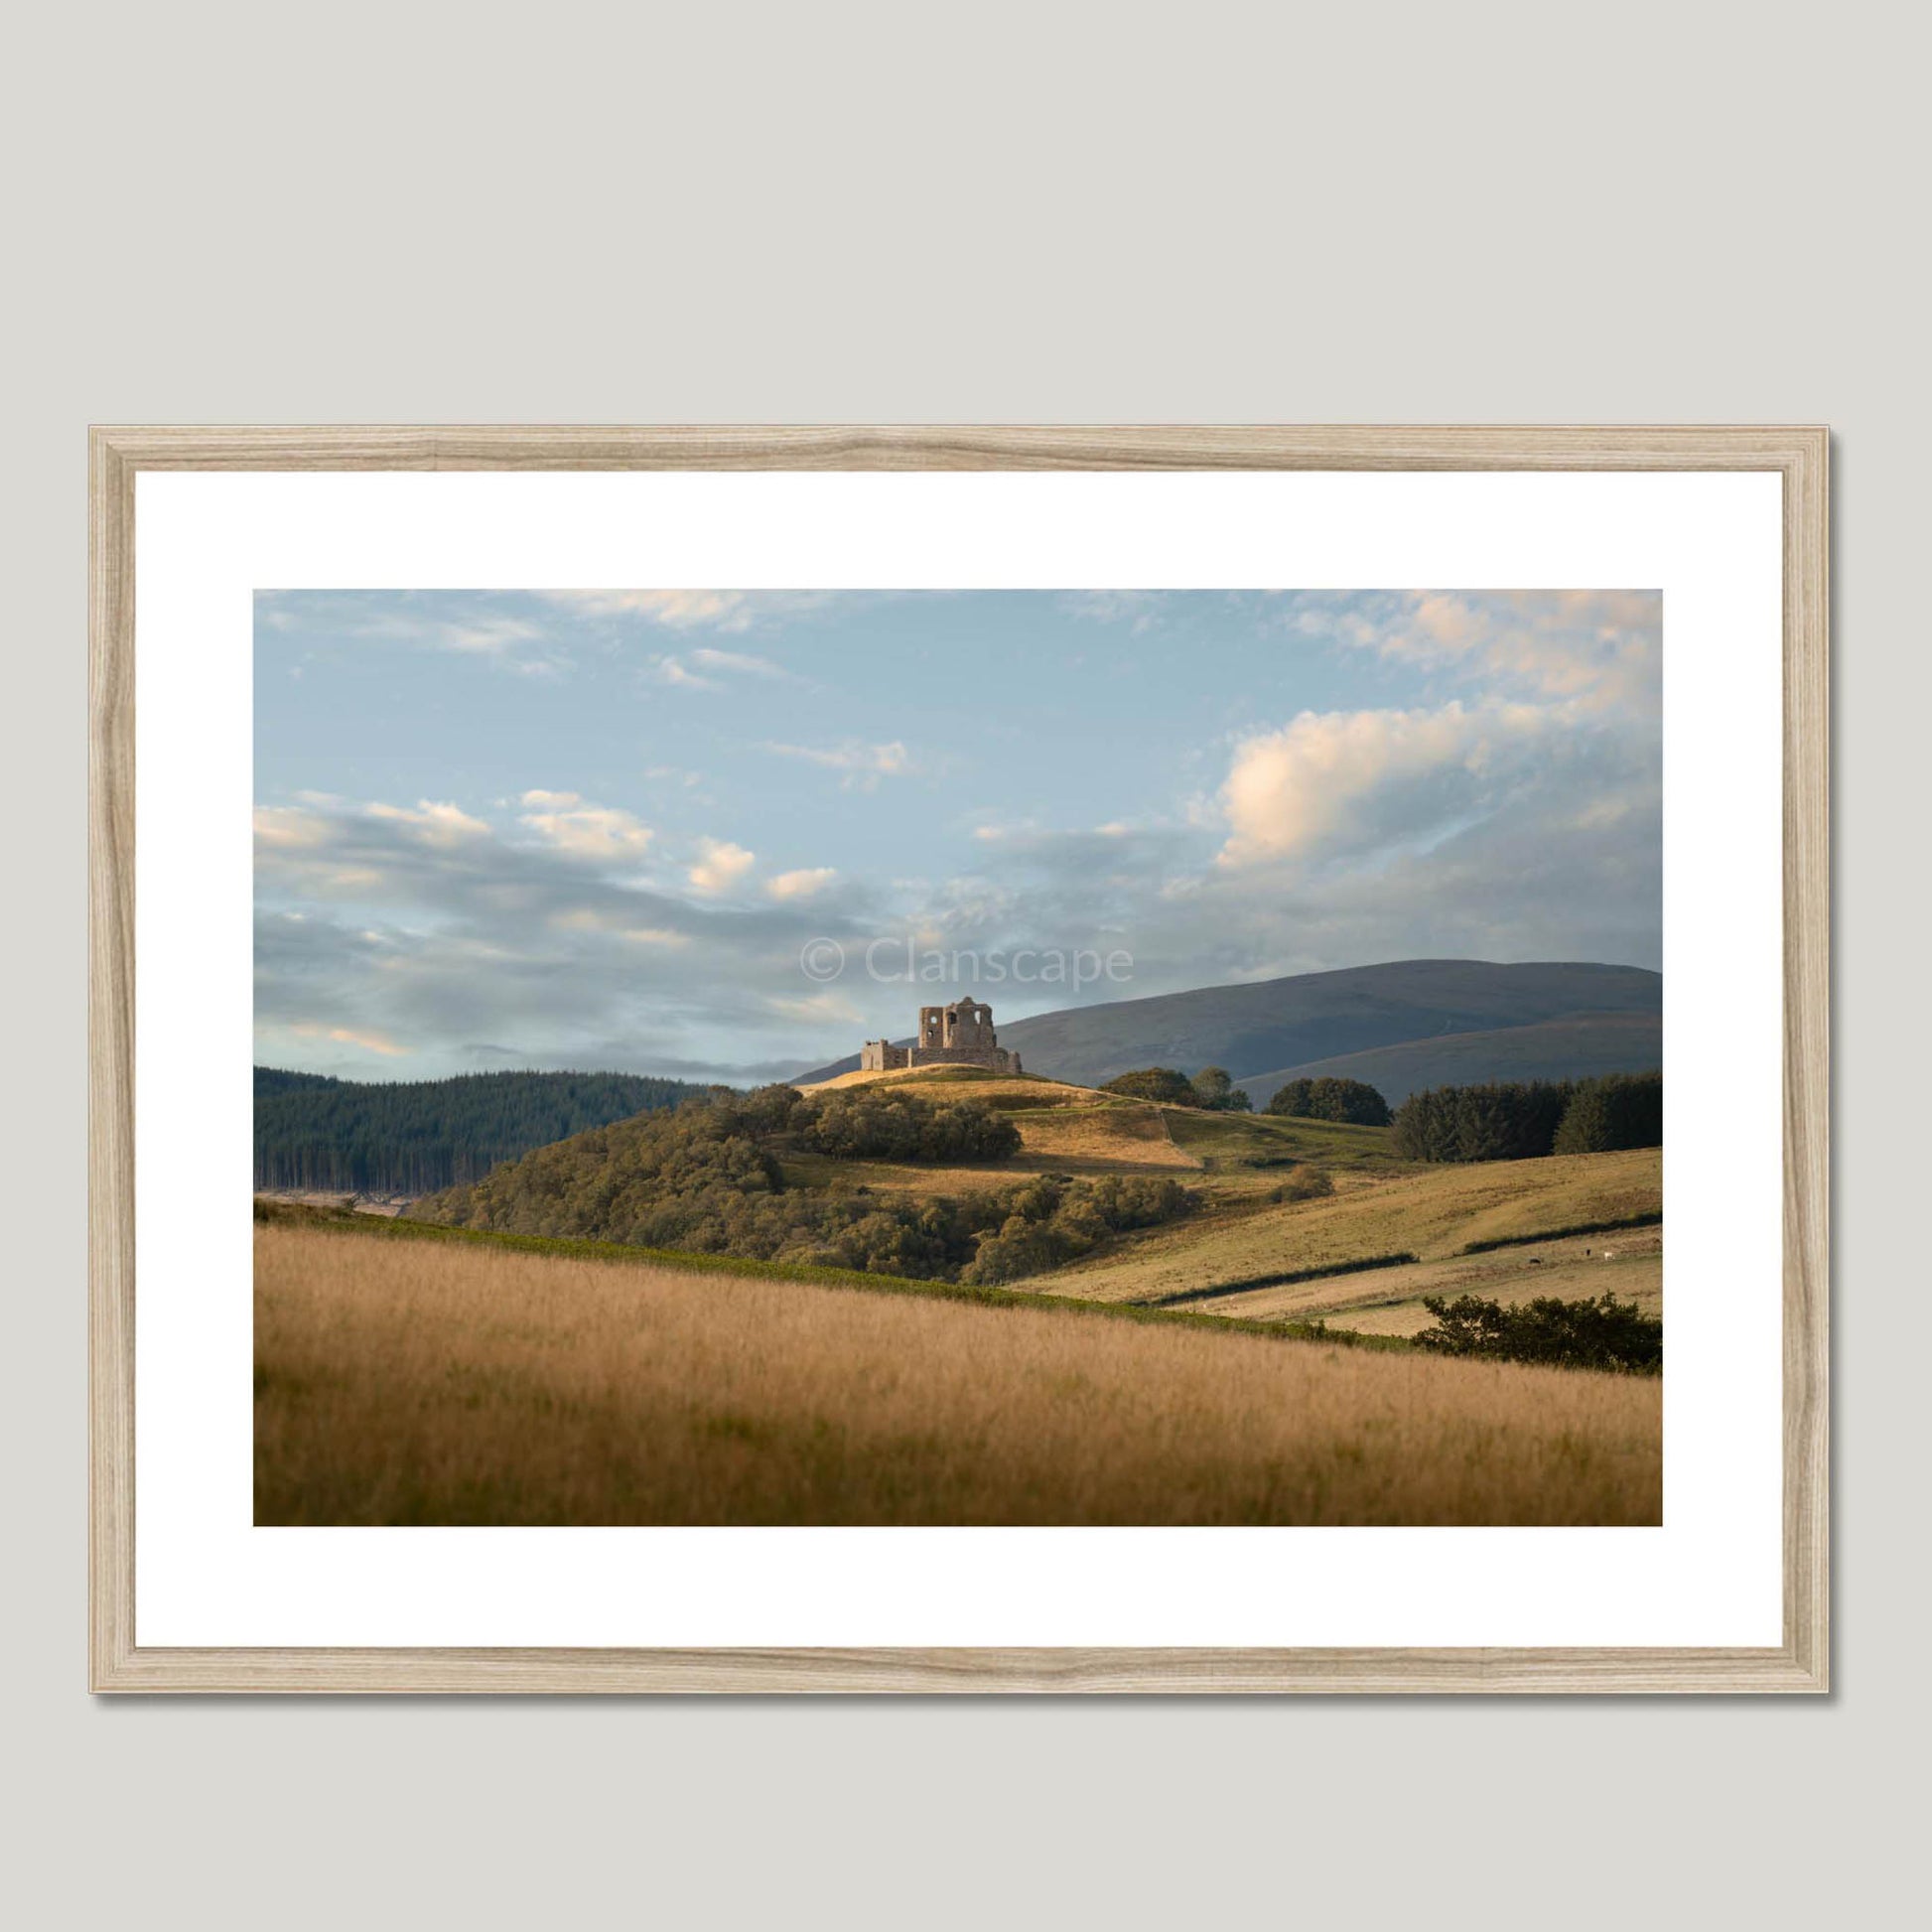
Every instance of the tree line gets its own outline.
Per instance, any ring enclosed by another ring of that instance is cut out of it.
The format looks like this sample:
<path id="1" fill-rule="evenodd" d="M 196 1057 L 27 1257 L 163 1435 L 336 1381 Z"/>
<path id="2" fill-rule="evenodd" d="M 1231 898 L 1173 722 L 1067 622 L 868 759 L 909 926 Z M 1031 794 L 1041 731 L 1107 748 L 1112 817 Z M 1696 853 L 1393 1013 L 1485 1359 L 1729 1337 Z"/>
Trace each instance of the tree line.
<path id="1" fill-rule="evenodd" d="M 1209 1065 L 1190 1077 L 1180 1069 L 1157 1066 L 1129 1071 L 1104 1082 L 1099 1091 L 1160 1103 L 1215 1111 L 1252 1112 L 1251 1095 L 1235 1086 L 1226 1068 Z M 1272 1115 L 1375 1126 L 1388 1126 L 1391 1114 L 1380 1091 L 1362 1081 L 1324 1076 L 1290 1080 L 1277 1089 L 1264 1111 Z"/>
<path id="2" fill-rule="evenodd" d="M 511 1071 L 466 1075 L 430 1082 L 368 1083 L 257 1066 L 255 1073 L 255 1187 L 417 1195 L 480 1177 L 500 1162 L 515 1160 L 537 1146 L 643 1112 L 668 1107 L 707 1090 L 678 1080 L 624 1074 Z"/>
<path id="3" fill-rule="evenodd" d="M 1610 1075 L 1571 1082 L 1507 1082 L 1435 1088 L 1410 1095 L 1394 1115 L 1391 1142 L 1396 1153 L 1415 1162 L 1451 1163 L 1525 1159 L 1658 1146 L 1662 1145 L 1663 1093 L 1661 1072 Z"/>

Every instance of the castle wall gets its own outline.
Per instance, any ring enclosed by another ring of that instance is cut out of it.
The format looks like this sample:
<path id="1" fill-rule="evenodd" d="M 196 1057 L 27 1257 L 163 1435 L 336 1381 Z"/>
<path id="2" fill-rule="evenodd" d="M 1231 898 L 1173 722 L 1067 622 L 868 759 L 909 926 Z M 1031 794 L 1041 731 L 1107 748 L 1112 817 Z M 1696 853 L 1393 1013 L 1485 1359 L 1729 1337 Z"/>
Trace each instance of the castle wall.
<path id="1" fill-rule="evenodd" d="M 998 1046 L 990 1006 L 967 998 L 947 1006 L 921 1007 L 915 1042 L 910 1048 L 897 1047 L 882 1039 L 863 1043 L 861 1055 L 861 1071 L 879 1071 L 922 1065 L 962 1065 L 983 1067 L 995 1073 L 1021 1073 L 1020 1055 Z"/>
<path id="2" fill-rule="evenodd" d="M 1018 1056 L 1006 1049 L 987 1045 L 930 1047 L 916 1046 L 910 1049 L 910 1064 L 915 1066 L 952 1064 L 978 1066 L 1000 1073 L 1020 1072 Z"/>

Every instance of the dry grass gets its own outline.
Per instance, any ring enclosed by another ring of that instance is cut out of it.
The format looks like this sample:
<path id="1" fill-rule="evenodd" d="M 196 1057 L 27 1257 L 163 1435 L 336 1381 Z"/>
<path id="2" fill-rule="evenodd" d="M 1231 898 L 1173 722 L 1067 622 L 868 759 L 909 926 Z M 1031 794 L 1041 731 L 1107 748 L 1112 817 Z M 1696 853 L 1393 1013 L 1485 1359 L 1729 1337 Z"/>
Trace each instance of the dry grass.
<path id="1" fill-rule="evenodd" d="M 1027 1165 L 1069 1172 L 1157 1172 L 1199 1171 L 1200 1161 L 1173 1144 L 1164 1110 L 1148 1103 L 1127 1102 L 1105 1107 L 1068 1106 L 1036 1113 L 1017 1113 L 1010 1116 L 1021 1132 Z"/>
<path id="2" fill-rule="evenodd" d="M 1656 1381 L 1336 1348 L 1199 1328 L 1140 1325 L 1094 1311 L 1018 1310 L 344 1233 L 264 1227 L 256 1235 L 256 1520 L 259 1524 L 1653 1524 L 1661 1515 L 1661 1389 Z"/>
<path id="3" fill-rule="evenodd" d="M 973 1166 L 902 1165 L 787 1151 L 780 1157 L 788 1184 L 930 1195 L 951 1195 L 1008 1187 L 1030 1174 L 1189 1174 L 1199 1172 L 1201 1163 L 1173 1143 L 1161 1108 L 1132 1102 L 1090 1108 L 1066 1105 L 1006 1112 L 1022 1136 L 1022 1152 L 1002 1160 Z"/>
<path id="4" fill-rule="evenodd" d="M 1315 1320 L 1360 1333 L 1408 1336 L 1434 1325 L 1434 1316 L 1422 1306 L 1424 1296 L 1455 1297 L 1467 1294 L 1512 1305 L 1534 1298 L 1585 1299 L 1611 1293 L 1658 1319 L 1663 1313 L 1663 1227 L 1652 1226 L 1502 1249 L 1480 1255 L 1444 1259 L 1210 1298 L 1188 1305 L 1200 1311 L 1251 1319 Z"/>
<path id="5" fill-rule="evenodd" d="M 1467 1244 L 1662 1211 L 1662 1150 L 1648 1150 L 1509 1162 L 1336 1173 L 1332 1197 L 1270 1207 L 1231 1191 L 1218 1194 L 1205 1214 L 1152 1230 L 1038 1281 L 1046 1292 L 1097 1300 L 1147 1302 L 1226 1282 L 1341 1265 L 1371 1256 L 1410 1252 L 1425 1261 L 1446 1259 Z M 1331 1305 L 1317 1289 L 1301 1303 L 1309 1309 Z"/>

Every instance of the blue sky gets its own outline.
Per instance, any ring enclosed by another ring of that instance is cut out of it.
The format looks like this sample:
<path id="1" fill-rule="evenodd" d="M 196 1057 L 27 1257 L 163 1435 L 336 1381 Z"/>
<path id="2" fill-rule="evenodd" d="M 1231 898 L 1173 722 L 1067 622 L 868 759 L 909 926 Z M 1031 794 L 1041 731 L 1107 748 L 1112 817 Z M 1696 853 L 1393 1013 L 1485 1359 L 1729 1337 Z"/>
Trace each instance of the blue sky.
<path id="1" fill-rule="evenodd" d="M 1001 1020 L 1069 1005 L 1418 955 L 1661 964 L 1661 600 L 1649 592 L 261 592 L 256 605 L 256 1059 L 360 1077 L 411 1078 L 513 1066 L 604 1067 L 740 1081 L 770 1078 L 908 1031 L 919 1003 L 977 989 Z"/>

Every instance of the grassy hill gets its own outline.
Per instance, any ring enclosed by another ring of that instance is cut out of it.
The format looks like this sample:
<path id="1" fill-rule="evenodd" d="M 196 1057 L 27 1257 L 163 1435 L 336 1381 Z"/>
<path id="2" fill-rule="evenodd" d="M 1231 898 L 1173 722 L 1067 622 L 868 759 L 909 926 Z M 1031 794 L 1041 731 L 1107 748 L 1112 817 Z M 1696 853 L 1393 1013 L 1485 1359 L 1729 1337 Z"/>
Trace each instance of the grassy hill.
<path id="1" fill-rule="evenodd" d="M 1034 1293 L 1125 1307 L 1193 1308 L 1275 1323 L 1319 1320 L 1334 1328 L 1401 1336 L 1425 1325 L 1424 1295 L 1471 1293 L 1509 1302 L 1540 1294 L 1582 1299 L 1611 1291 L 1655 1313 L 1661 1305 L 1661 1150 L 1431 1167 L 1399 1159 L 1386 1129 L 1156 1105 L 1049 1079 L 947 1067 L 841 1075 L 776 1110 L 755 1096 L 714 1114 L 643 1117 L 542 1149 L 483 1182 L 418 1202 L 412 1213 L 436 1223 L 960 1283 L 1015 1283 Z M 816 1146 L 811 1129 L 818 1103 L 865 1096 L 942 1109 L 962 1103 L 1009 1124 L 1015 1135 L 995 1158 L 885 1158 Z M 1605 1243 L 1587 1231 L 1635 1224 L 1634 1232 Z"/>
<path id="2" fill-rule="evenodd" d="M 1276 1082 L 1341 1056 L 1461 1036 L 1482 1036 L 1502 1056 L 1491 1069 L 1479 1044 L 1466 1056 L 1468 1080 L 1507 1077 L 1509 1055 L 1534 1042 L 1499 1040 L 1500 1034 L 1562 1020 L 1582 1027 L 1570 1035 L 1545 1035 L 1540 1043 L 1552 1078 L 1632 1069 L 1612 1023 L 1624 1015 L 1656 1022 L 1661 1013 L 1661 975 L 1640 968 L 1583 963 L 1500 964 L 1463 960 L 1411 960 L 1073 1008 L 1000 1024 L 1000 1043 L 1020 1052 L 1031 1072 L 1092 1086 L 1133 1068 L 1164 1064 L 1193 1072 L 1210 1063 L 1233 1070 L 1284 1069 L 1261 1077 Z M 799 1077 L 806 1084 L 856 1070 L 855 1054 Z"/>
<path id="3" fill-rule="evenodd" d="M 1603 1012 L 1479 1033 L 1452 1034 L 1316 1060 L 1266 1073 L 1236 1075 L 1236 1084 L 1246 1090 L 1257 1108 L 1265 1107 L 1277 1088 L 1292 1078 L 1332 1076 L 1358 1080 L 1378 1088 L 1392 1109 L 1413 1091 L 1450 1084 L 1483 1084 L 1494 1081 L 1558 1081 L 1609 1073 L 1646 1071 L 1662 1065 L 1661 1014 Z"/>
<path id="4" fill-rule="evenodd" d="M 1490 1293 L 1477 1282 L 1540 1283 L 1546 1260 L 1528 1259 L 1537 1243 L 1615 1248 L 1618 1241 L 1561 1232 L 1642 1220 L 1654 1230 L 1662 1214 L 1661 1149 L 1458 1166 L 1409 1167 L 1391 1162 L 1333 1171 L 1334 1192 L 1322 1198 L 1278 1202 L 1250 1183 L 1215 1188 L 1203 1211 L 1182 1224 L 1133 1235 L 1042 1280 L 1047 1292 L 1148 1306 L 1194 1306 L 1267 1317 L 1292 1311 L 1301 1320 L 1368 1303 L 1413 1302 L 1437 1291 L 1438 1274 L 1404 1272 L 1452 1260 L 1463 1261 L 1455 1292 Z M 1661 1293 L 1661 1236 L 1649 1235 L 1643 1242 L 1657 1258 L 1658 1279 L 1643 1286 Z M 1596 1295 L 1611 1283 L 1593 1279 L 1579 1292 Z M 1560 1293 L 1554 1271 L 1539 1292 Z"/>

